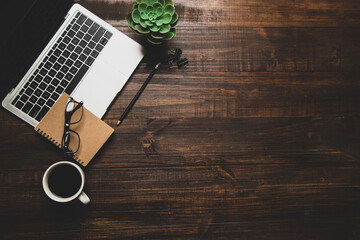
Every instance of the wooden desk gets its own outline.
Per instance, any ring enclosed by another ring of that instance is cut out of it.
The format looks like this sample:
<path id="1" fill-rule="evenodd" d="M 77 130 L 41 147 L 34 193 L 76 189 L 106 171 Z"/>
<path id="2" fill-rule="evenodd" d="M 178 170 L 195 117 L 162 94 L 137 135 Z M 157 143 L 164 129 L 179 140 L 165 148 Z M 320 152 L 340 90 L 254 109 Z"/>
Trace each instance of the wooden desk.
<path id="1" fill-rule="evenodd" d="M 29 126 L 3 109 L 0 110 L 1 139 L 0 170 L 0 239 L 7 239 L 360 239 L 360 233 L 360 47 L 360 2 L 356 0 L 340 1 L 320 0 L 298 1 L 279 0 L 197 1 L 176 0 L 176 10 L 181 14 L 176 38 L 169 43 L 168 47 L 181 47 L 190 64 L 188 72 L 162 67 L 150 83 L 122 125 L 116 129 L 115 134 L 85 170 L 87 179 L 86 190 L 92 202 L 85 207 L 76 201 L 70 204 L 60 205 L 48 199 L 43 192 L 41 184 L 42 175 L 49 165 L 63 159 L 62 154 Z M 130 10 L 133 1 L 80 1 L 80 3 L 131 37 L 138 39 L 126 26 L 125 16 Z M 152 68 L 150 59 L 141 64 L 103 120 L 113 126 Z"/>

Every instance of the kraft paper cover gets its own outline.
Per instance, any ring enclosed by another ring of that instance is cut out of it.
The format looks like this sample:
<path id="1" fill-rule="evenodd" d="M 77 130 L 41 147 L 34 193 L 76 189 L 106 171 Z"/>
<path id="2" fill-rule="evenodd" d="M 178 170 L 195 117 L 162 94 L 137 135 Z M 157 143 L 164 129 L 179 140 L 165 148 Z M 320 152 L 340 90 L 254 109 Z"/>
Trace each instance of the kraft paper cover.
<path id="1" fill-rule="evenodd" d="M 84 107 L 82 119 L 79 123 L 70 126 L 70 129 L 76 131 L 80 136 L 80 147 L 78 152 L 74 154 L 73 158 L 84 167 L 88 164 L 98 151 L 112 134 L 115 130 L 112 128 L 103 121 L 97 117 Z M 63 93 L 59 99 L 35 128 L 35 130 L 60 148 L 64 129 L 65 117 L 65 107 L 69 94 Z M 70 141 L 70 148 L 73 149 L 77 147 L 72 147 L 75 141 Z M 82 114 L 79 110 L 74 113 L 73 118 L 76 118 L 76 114 Z"/>

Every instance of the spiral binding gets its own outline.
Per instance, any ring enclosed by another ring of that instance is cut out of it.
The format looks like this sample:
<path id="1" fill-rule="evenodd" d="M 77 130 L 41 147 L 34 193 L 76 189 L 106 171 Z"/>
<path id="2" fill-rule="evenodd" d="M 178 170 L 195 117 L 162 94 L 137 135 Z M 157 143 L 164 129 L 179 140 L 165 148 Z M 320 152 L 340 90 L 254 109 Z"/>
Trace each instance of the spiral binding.
<path id="1" fill-rule="evenodd" d="M 61 144 L 59 143 L 58 142 L 43 131 L 40 129 L 35 130 L 41 135 L 57 146 L 57 147 L 61 149 Z M 73 158 L 76 161 L 80 164 L 83 165 L 84 163 L 81 159 L 74 155 Z"/>

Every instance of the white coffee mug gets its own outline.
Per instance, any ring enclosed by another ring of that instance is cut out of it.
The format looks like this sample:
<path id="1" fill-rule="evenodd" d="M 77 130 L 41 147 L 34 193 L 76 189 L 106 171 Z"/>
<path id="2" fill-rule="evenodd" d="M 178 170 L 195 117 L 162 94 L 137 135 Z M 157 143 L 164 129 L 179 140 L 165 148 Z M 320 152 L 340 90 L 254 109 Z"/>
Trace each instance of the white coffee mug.
<path id="1" fill-rule="evenodd" d="M 65 203 L 65 202 L 69 202 L 77 198 L 84 204 L 88 204 L 90 201 L 89 197 L 87 196 L 83 190 L 85 181 L 85 175 L 83 171 L 77 164 L 67 161 L 60 161 L 50 166 L 46 171 L 43 176 L 42 185 L 43 183 L 43 188 L 48 197 L 55 201 Z M 48 179 L 49 181 L 49 176 L 54 169 L 59 166 L 64 164 L 66 165 L 70 165 L 77 169 L 80 174 L 81 178 L 81 184 L 79 189 L 74 195 L 65 198 L 57 195 L 50 190 Z"/>

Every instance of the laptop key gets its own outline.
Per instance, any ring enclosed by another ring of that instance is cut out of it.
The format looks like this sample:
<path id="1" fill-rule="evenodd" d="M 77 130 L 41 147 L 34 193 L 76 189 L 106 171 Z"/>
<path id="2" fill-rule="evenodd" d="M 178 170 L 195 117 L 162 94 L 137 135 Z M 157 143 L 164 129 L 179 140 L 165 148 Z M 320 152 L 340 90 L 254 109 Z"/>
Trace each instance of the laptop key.
<path id="1" fill-rule="evenodd" d="M 52 99 L 56 101 L 59 97 L 59 94 L 55 92 L 53 92 L 51 96 L 51 100 Z"/>
<path id="2" fill-rule="evenodd" d="M 104 28 L 100 27 L 99 29 L 93 37 L 92 39 L 94 42 L 98 42 L 103 35 L 106 31 Z"/>
<path id="3" fill-rule="evenodd" d="M 95 58 L 100 54 L 95 50 L 93 50 L 90 55 Z"/>
<path id="4" fill-rule="evenodd" d="M 67 37 L 68 36 L 71 38 L 77 33 L 72 30 L 71 30 L 67 33 Z"/>
<path id="5" fill-rule="evenodd" d="M 96 23 L 94 23 L 89 30 L 88 33 L 91 35 L 95 34 L 95 33 L 98 29 L 100 26 Z"/>
<path id="6" fill-rule="evenodd" d="M 86 25 L 90 27 L 93 23 L 93 21 L 92 20 L 88 18 L 85 22 L 85 26 Z"/>
<path id="7" fill-rule="evenodd" d="M 64 90 L 65 89 L 60 86 L 58 86 L 55 91 L 59 94 L 62 94 Z"/>
<path id="8" fill-rule="evenodd" d="M 57 41 L 58 44 L 61 43 L 61 42 L 63 38 L 63 37 L 64 36 L 60 37 Z M 60 49 L 60 44 L 59 47 Z"/>
<path id="9" fill-rule="evenodd" d="M 37 121 L 40 121 L 50 109 L 49 107 L 45 106 L 44 106 L 35 118 Z"/>
<path id="10" fill-rule="evenodd" d="M 66 59 L 70 54 L 71 53 L 67 50 L 64 50 L 63 54 L 62 52 L 62 57 L 63 55 Z"/>
<path id="11" fill-rule="evenodd" d="M 87 47 L 86 47 L 83 52 L 84 54 L 88 55 L 91 51 L 91 49 Z"/>
<path id="12" fill-rule="evenodd" d="M 34 103 L 39 99 L 37 97 L 33 95 L 33 97 L 32 95 L 29 99 L 29 102 Z"/>
<path id="13" fill-rule="evenodd" d="M 45 69 L 49 70 L 52 66 L 53 65 L 49 62 L 46 62 L 44 66 Z"/>
<path id="14" fill-rule="evenodd" d="M 79 57 L 79 60 L 84 61 L 86 60 L 87 56 L 85 54 L 81 54 Z"/>
<path id="15" fill-rule="evenodd" d="M 90 66 L 92 66 L 90 65 L 94 62 L 94 58 L 93 58 L 89 56 L 86 60 L 85 63 L 86 64 Z"/>
<path id="16" fill-rule="evenodd" d="M 41 82 L 39 86 L 39 89 L 44 90 L 46 89 L 47 85 L 43 82 Z"/>
<path id="17" fill-rule="evenodd" d="M 55 86 L 56 86 L 61 82 L 59 80 L 55 78 L 55 79 L 52 80 L 51 84 Z"/>
<path id="18" fill-rule="evenodd" d="M 76 38 L 77 36 L 80 40 L 84 35 L 84 33 L 80 31 L 78 31 L 76 35 Z"/>
<path id="19" fill-rule="evenodd" d="M 12 102 L 13 105 L 15 105 L 15 104 L 19 99 L 21 97 L 17 96 L 16 97 Z"/>
<path id="20" fill-rule="evenodd" d="M 21 96 L 20 99 L 22 102 L 28 102 L 26 101 L 30 98 L 28 96 L 24 94 L 24 95 Z"/>
<path id="21" fill-rule="evenodd" d="M 42 95 L 42 96 L 44 99 L 48 99 L 50 97 L 50 93 L 46 91 L 45 90 L 43 94 Z"/>
<path id="22" fill-rule="evenodd" d="M 62 87 L 66 87 L 68 85 L 68 81 L 64 80 L 62 80 L 60 84 Z"/>
<path id="23" fill-rule="evenodd" d="M 54 51 L 54 55 L 58 57 L 59 55 L 60 57 L 61 51 L 58 49 L 57 49 Z"/>
<path id="24" fill-rule="evenodd" d="M 75 53 L 72 53 L 70 56 L 71 59 L 75 61 L 78 57 L 79 56 Z"/>
<path id="25" fill-rule="evenodd" d="M 87 44 L 87 42 L 83 40 L 81 40 L 79 44 L 80 47 L 85 48 Z"/>
<path id="26" fill-rule="evenodd" d="M 51 81 L 53 79 L 48 76 L 47 75 L 44 79 L 45 84 L 46 83 L 50 83 Z"/>
<path id="27" fill-rule="evenodd" d="M 71 67 L 72 66 L 74 62 L 70 59 L 68 59 L 65 64 L 66 65 L 69 67 Z"/>
<path id="28" fill-rule="evenodd" d="M 46 101 L 42 98 L 39 98 L 39 100 L 37 102 L 38 105 L 43 106 L 44 105 Z"/>
<path id="29" fill-rule="evenodd" d="M 105 46 L 108 41 L 106 38 L 102 38 L 100 41 L 101 44 Z"/>
<path id="30" fill-rule="evenodd" d="M 68 72 L 65 76 L 65 80 L 66 79 L 70 81 L 71 81 L 71 80 L 73 77 L 73 75 L 69 73 Z"/>
<path id="31" fill-rule="evenodd" d="M 82 25 L 85 21 L 87 18 L 87 17 L 82 14 L 81 14 L 77 21 L 75 22 L 78 23 L 80 25 Z"/>
<path id="32" fill-rule="evenodd" d="M 76 75 L 75 75 L 73 79 L 68 86 L 65 91 L 67 93 L 70 95 L 80 81 L 88 70 L 89 68 L 88 66 L 84 65 L 79 69 L 79 70 Z"/>
<path id="33" fill-rule="evenodd" d="M 82 62 L 78 60 L 74 63 L 75 68 L 76 67 L 79 68 L 82 64 Z"/>
<path id="34" fill-rule="evenodd" d="M 34 82 L 31 82 L 30 87 L 34 89 L 36 89 L 37 85 L 38 87 L 38 82 L 37 84 L 34 80 Z"/>
<path id="35" fill-rule="evenodd" d="M 21 109 L 24 105 L 25 104 L 19 101 L 15 104 L 15 108 L 16 107 L 21 110 Z"/>
<path id="36" fill-rule="evenodd" d="M 31 96 L 34 90 L 33 90 L 29 88 L 27 89 L 26 89 L 25 93 L 29 96 Z"/>
<path id="37" fill-rule="evenodd" d="M 55 86 L 49 85 L 46 90 L 51 93 L 52 92 L 53 92 L 55 88 L 53 87 Z"/>
<path id="38" fill-rule="evenodd" d="M 36 105 L 31 109 L 31 110 L 29 114 L 31 117 L 35 117 L 40 110 L 41 109 L 40 106 Z"/>
<path id="39" fill-rule="evenodd" d="M 52 54 L 49 58 L 49 60 L 52 64 L 53 63 L 58 59 L 53 55 Z"/>
<path id="40" fill-rule="evenodd" d="M 34 95 L 38 97 L 41 96 L 42 92 L 40 89 L 36 89 L 34 93 Z"/>
<path id="41" fill-rule="evenodd" d="M 72 51 L 74 50 L 75 46 L 71 43 L 67 46 L 67 50 Z"/>
<path id="42" fill-rule="evenodd" d="M 80 27 L 81 26 L 75 23 L 72 28 L 74 31 L 78 31 Z"/>
<path id="43" fill-rule="evenodd" d="M 82 25 L 80 29 L 82 32 L 86 33 L 88 31 L 89 27 L 85 25 Z"/>
<path id="44" fill-rule="evenodd" d="M 52 107 L 55 102 L 51 99 L 48 99 L 46 103 L 47 106 Z"/>
<path id="45" fill-rule="evenodd" d="M 75 74 L 76 74 L 76 73 L 78 69 L 74 67 L 73 66 L 70 70 L 70 73 Z"/>
<path id="46" fill-rule="evenodd" d="M 91 49 L 93 49 L 96 45 L 96 43 L 92 41 L 90 41 L 87 46 Z"/>
<path id="47" fill-rule="evenodd" d="M 65 38 L 64 36 L 63 42 L 67 44 L 72 40 L 70 38 L 66 36 Z"/>
<path id="48" fill-rule="evenodd" d="M 112 37 L 112 33 L 108 31 L 104 34 L 104 36 L 105 38 L 110 39 Z"/>
<path id="49" fill-rule="evenodd" d="M 103 48 L 104 47 L 100 44 L 96 44 L 98 45 L 94 48 L 98 51 L 101 52 Z"/>
<path id="50" fill-rule="evenodd" d="M 56 73 L 53 69 L 51 69 L 48 74 L 50 75 L 48 76 L 54 77 Z"/>
<path id="51" fill-rule="evenodd" d="M 44 60 L 43 58 L 43 63 L 46 63 L 49 57 L 47 56 L 45 56 Z"/>
<path id="52" fill-rule="evenodd" d="M 61 70 L 63 73 L 67 73 L 69 69 L 69 67 L 65 65 L 63 65 L 61 69 Z"/>
<path id="53" fill-rule="evenodd" d="M 58 47 L 58 44 L 56 42 L 52 47 L 53 51 L 54 50 Z"/>
<path id="54" fill-rule="evenodd" d="M 23 108 L 22 109 L 23 112 L 28 113 L 33 106 L 33 104 L 32 104 L 28 102 L 27 102 Z"/>
<path id="55" fill-rule="evenodd" d="M 64 63 L 66 59 L 65 58 L 61 56 L 62 57 L 59 57 L 58 61 L 61 65 L 62 64 Z"/>
<path id="56" fill-rule="evenodd" d="M 34 79 L 35 81 L 39 83 L 40 82 L 44 79 L 43 78 L 41 75 L 37 75 Z"/>
<path id="57" fill-rule="evenodd" d="M 61 72 L 58 72 L 56 76 L 58 79 L 62 79 L 64 76 L 65 75 Z M 54 78 L 53 82 L 55 80 Z M 58 84 L 53 84 L 56 85 Z"/>
<path id="58" fill-rule="evenodd" d="M 83 49 L 82 48 L 78 46 L 79 47 L 76 47 L 74 51 L 75 53 L 80 54 L 81 53 Z"/>
<path id="59" fill-rule="evenodd" d="M 59 49 L 64 50 L 66 47 L 67 46 L 63 43 L 60 43 L 59 45 Z"/>
<path id="60" fill-rule="evenodd" d="M 91 35 L 87 34 L 86 34 L 83 39 L 86 41 L 90 41 L 91 37 Z"/>
<path id="61" fill-rule="evenodd" d="M 72 42 L 75 46 L 76 45 L 78 44 L 80 40 L 76 37 L 75 37 L 71 40 L 71 44 Z"/>
<path id="62" fill-rule="evenodd" d="M 42 68 L 39 73 L 40 75 L 45 76 L 47 74 L 48 70 L 44 68 Z"/>

